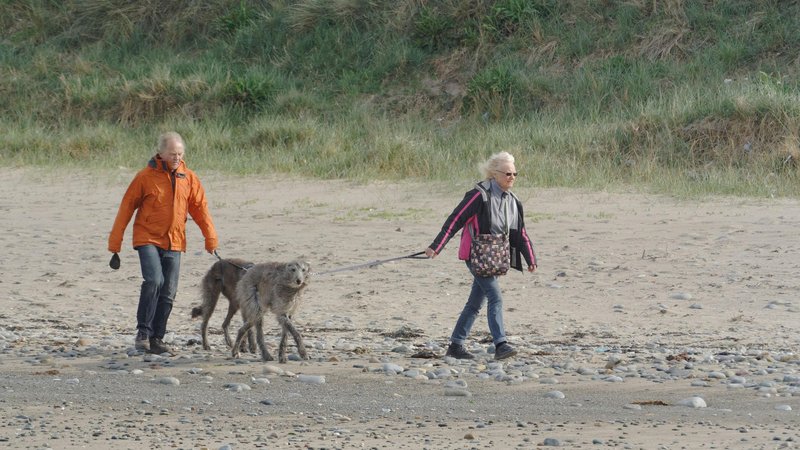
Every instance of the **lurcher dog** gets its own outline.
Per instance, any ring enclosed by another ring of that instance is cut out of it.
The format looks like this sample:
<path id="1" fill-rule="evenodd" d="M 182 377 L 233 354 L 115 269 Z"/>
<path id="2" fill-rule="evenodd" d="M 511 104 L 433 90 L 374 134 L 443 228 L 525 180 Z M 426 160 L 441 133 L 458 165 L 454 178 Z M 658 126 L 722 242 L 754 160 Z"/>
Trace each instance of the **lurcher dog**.
<path id="1" fill-rule="evenodd" d="M 202 339 L 202 345 L 205 350 L 210 350 L 207 336 L 209 320 L 215 309 L 220 295 L 224 295 L 228 300 L 228 309 L 227 314 L 222 324 L 225 342 L 230 348 L 233 344 L 229 332 L 229 326 L 232 319 L 239 309 L 239 303 L 236 296 L 236 285 L 242 277 L 254 264 L 245 260 L 234 258 L 217 260 L 207 272 L 201 282 L 202 302 L 199 306 L 192 308 L 191 314 L 192 318 L 202 317 L 201 333 Z M 248 346 L 251 353 L 256 351 L 255 337 L 252 329 L 248 334 Z"/>
<path id="2" fill-rule="evenodd" d="M 237 359 L 244 334 L 256 326 L 257 341 L 260 348 L 263 362 L 273 360 L 266 347 L 263 332 L 263 317 L 269 310 L 275 315 L 282 329 L 278 353 L 279 363 L 287 363 L 286 348 L 288 334 L 292 335 L 301 358 L 309 359 L 301 336 L 292 322 L 291 318 L 299 306 L 301 295 L 309 282 L 310 268 L 308 263 L 301 261 L 293 261 L 286 263 L 270 262 L 255 265 L 244 274 L 238 284 L 236 293 L 244 324 L 238 331 L 235 343 L 232 347 L 232 356 Z"/>

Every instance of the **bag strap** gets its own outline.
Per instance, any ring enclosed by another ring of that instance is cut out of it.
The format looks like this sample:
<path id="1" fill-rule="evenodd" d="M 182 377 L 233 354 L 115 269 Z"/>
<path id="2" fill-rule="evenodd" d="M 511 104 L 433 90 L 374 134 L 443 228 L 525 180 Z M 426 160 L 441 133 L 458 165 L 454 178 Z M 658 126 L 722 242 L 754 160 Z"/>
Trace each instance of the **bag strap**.
<path id="1" fill-rule="evenodd" d="M 501 204 L 500 208 L 504 215 L 504 222 L 503 229 L 504 235 L 508 236 L 510 232 L 510 221 L 509 208 L 508 204 L 511 200 L 511 196 L 504 192 L 501 196 Z"/>

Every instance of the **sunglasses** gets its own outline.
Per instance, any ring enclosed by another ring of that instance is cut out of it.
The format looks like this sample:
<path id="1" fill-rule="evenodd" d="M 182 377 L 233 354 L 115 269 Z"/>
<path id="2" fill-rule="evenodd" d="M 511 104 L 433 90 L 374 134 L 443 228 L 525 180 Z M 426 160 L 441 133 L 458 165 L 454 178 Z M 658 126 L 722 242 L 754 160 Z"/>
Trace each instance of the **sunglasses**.
<path id="1" fill-rule="evenodd" d="M 500 173 L 505 174 L 506 177 L 517 177 L 518 173 L 519 172 L 497 172 Z"/>

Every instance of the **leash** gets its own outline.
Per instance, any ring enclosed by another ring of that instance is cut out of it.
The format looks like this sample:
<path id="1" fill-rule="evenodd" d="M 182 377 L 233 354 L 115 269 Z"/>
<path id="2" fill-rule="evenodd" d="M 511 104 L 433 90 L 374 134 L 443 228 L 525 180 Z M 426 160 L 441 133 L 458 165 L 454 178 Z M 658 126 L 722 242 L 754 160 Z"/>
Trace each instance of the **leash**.
<path id="1" fill-rule="evenodd" d="M 217 260 L 222 261 L 231 265 L 241 270 L 245 271 L 249 270 L 250 267 L 243 267 L 232 262 L 228 260 L 226 260 L 220 257 L 220 256 L 215 249 L 214 251 L 214 255 L 219 259 Z"/>
<path id="2" fill-rule="evenodd" d="M 363 268 L 370 268 L 389 262 L 405 259 L 428 259 L 424 251 L 415 253 L 381 260 L 377 260 L 361 264 L 320 272 L 315 272 L 311 274 L 317 276 L 347 271 L 355 270 Z"/>
<path id="3" fill-rule="evenodd" d="M 356 265 L 320 272 L 312 272 L 312 275 L 316 276 L 348 271 L 357 270 L 363 268 L 370 268 L 390 262 L 405 259 L 430 259 L 425 255 L 425 251 L 415 253 L 381 260 L 376 260 Z M 222 259 L 215 249 L 214 255 L 220 260 L 232 265 L 237 268 L 245 271 L 249 270 L 249 267 L 242 267 L 228 260 Z"/>

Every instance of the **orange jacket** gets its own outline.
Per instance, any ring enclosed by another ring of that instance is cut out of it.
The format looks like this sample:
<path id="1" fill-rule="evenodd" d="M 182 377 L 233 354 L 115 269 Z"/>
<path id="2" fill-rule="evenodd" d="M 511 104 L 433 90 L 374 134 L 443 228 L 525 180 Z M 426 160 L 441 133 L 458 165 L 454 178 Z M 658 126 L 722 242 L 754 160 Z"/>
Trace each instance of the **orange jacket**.
<path id="1" fill-rule="evenodd" d="M 133 247 L 151 244 L 166 250 L 186 251 L 186 240 L 185 227 L 188 212 L 199 227 L 205 239 L 205 249 L 211 253 L 217 248 L 218 242 L 216 232 L 208 208 L 204 190 L 199 179 L 194 172 L 188 169 L 183 162 L 173 174 L 164 161 L 157 155 L 151 159 L 146 167 L 138 172 L 130 184 L 122 200 L 108 240 L 108 250 L 115 253 L 120 253 L 124 232 L 133 214 L 137 212 L 133 227 Z"/>

